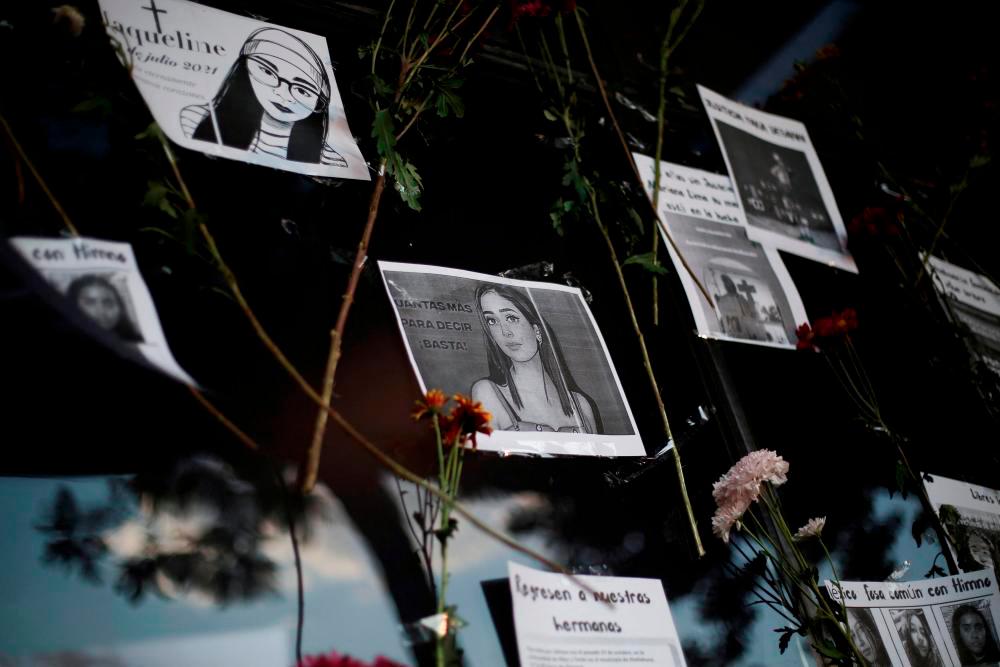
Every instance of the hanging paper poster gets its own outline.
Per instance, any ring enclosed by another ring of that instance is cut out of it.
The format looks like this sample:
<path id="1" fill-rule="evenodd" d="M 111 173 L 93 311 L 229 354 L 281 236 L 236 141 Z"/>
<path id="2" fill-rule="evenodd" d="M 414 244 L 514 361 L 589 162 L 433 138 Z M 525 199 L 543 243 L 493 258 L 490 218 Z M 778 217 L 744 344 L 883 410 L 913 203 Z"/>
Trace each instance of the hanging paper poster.
<path id="1" fill-rule="evenodd" d="M 795 350 L 797 324 L 809 321 L 797 290 L 776 249 L 750 241 L 742 224 L 743 217 L 729 177 L 660 161 L 661 172 L 658 214 L 691 270 L 712 297 L 712 304 L 707 300 L 682 262 L 677 250 L 665 236 L 664 241 L 690 304 L 698 334 L 705 337 Z M 633 154 L 648 194 L 653 197 L 655 159 L 639 154 Z"/>
<path id="2" fill-rule="evenodd" d="M 977 570 L 984 567 L 1000 570 L 1000 491 L 936 475 L 923 474 L 923 478 L 928 497 L 935 511 L 945 522 L 946 528 L 958 544 L 960 553 L 954 554 L 959 565 L 964 571 Z M 950 512 L 942 513 L 942 506 L 949 506 Z"/>
<path id="3" fill-rule="evenodd" d="M 956 667 L 970 665 L 996 665 L 1000 660 L 1000 644 L 997 633 L 997 619 L 1000 612 L 1000 600 L 993 570 L 911 582 L 841 582 L 841 590 L 831 581 L 824 582 L 831 596 L 837 604 L 842 600 L 847 609 L 848 623 L 853 641 L 871 667 Z"/>
<path id="4" fill-rule="evenodd" d="M 176 380 L 196 386 L 195 382 L 177 363 L 170 352 L 149 291 L 139 271 L 131 246 L 127 244 L 88 238 L 59 239 L 19 237 L 10 239 L 12 245 L 36 271 L 102 332 L 110 335 L 107 339 L 116 350 L 130 357 L 137 356 Z"/>
<path id="5" fill-rule="evenodd" d="M 800 122 L 763 112 L 730 100 L 702 86 L 697 86 L 714 129 L 746 220 L 749 238 L 801 256 L 856 273 L 858 268 L 846 248 L 847 234 L 831 189 L 805 126 Z"/>
<path id="6" fill-rule="evenodd" d="M 967 330 L 970 335 L 972 347 L 986 366 L 993 372 L 1000 375 L 1000 289 L 987 277 L 932 256 L 928 260 L 928 271 L 933 275 L 935 287 L 947 301 L 947 310 L 959 326 Z"/>
<path id="7" fill-rule="evenodd" d="M 492 415 L 493 435 L 478 438 L 479 449 L 517 453 L 605 456 L 642 456 L 646 453 L 606 346 L 580 291 L 563 285 L 508 279 L 460 270 L 411 264 L 378 262 L 413 367 L 422 390 L 439 389 L 448 394 L 461 393 L 481 402 Z"/>
<path id="8" fill-rule="evenodd" d="M 549 667 L 556 665 L 618 666 L 625 664 L 640 664 L 655 667 L 682 667 L 686 665 L 678 636 L 661 582 L 656 579 L 594 576 L 576 576 L 589 590 L 565 575 L 539 571 L 509 561 L 508 569 L 517 644 L 521 667 Z"/>
<path id="9" fill-rule="evenodd" d="M 349 128 L 325 39 L 321 36 L 240 16 L 184 0 L 99 0 L 106 30 L 131 72 L 134 80 L 159 127 L 170 140 L 186 148 L 221 157 L 314 176 L 370 180 L 368 169 Z"/>

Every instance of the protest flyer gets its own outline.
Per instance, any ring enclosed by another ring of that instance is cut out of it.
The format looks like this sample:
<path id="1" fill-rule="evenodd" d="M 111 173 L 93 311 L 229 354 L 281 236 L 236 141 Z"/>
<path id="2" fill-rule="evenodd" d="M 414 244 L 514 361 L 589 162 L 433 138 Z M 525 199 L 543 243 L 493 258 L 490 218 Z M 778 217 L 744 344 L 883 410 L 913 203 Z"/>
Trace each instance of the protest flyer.
<path id="1" fill-rule="evenodd" d="M 349 129 L 325 37 L 229 13 L 185 0 L 100 0 L 103 23 L 159 127 L 169 139 L 183 147 L 212 155 L 313 176 L 370 180 L 368 168 Z"/>
<path id="2" fill-rule="evenodd" d="M 729 177 L 660 161 L 659 217 L 678 248 L 665 238 L 665 243 L 690 305 L 698 334 L 703 337 L 789 349 L 795 349 L 797 324 L 809 321 L 796 287 L 775 248 L 753 242 L 748 238 L 743 216 Z M 652 197 L 655 171 L 654 160 L 648 156 L 633 154 L 648 194 Z M 706 299 L 678 255 L 678 249 L 694 274 L 711 295 L 712 304 Z"/>
<path id="3" fill-rule="evenodd" d="M 1000 491 L 934 474 L 923 474 L 924 485 L 933 508 L 944 521 L 949 514 L 955 519 L 945 521 L 946 528 L 959 545 L 960 553 L 954 554 L 962 570 L 977 570 L 985 566 L 1000 571 Z M 952 512 L 942 513 L 942 506 L 948 506 Z"/>
<path id="4" fill-rule="evenodd" d="M 448 394 L 461 393 L 483 403 L 492 416 L 493 435 L 478 437 L 478 449 L 515 453 L 603 456 L 642 456 L 646 453 L 605 342 L 579 289 L 561 285 L 504 278 L 454 269 L 379 261 L 379 266 L 410 359 L 422 391 L 438 388 Z"/>
<path id="5" fill-rule="evenodd" d="M 550 667 L 554 665 L 599 667 L 626 664 L 640 664 L 658 667 L 682 667 L 686 665 L 678 636 L 661 582 L 657 579 L 593 576 L 576 576 L 589 590 L 565 575 L 539 571 L 509 561 L 508 570 L 520 667 Z"/>
<path id="6" fill-rule="evenodd" d="M 947 310 L 960 327 L 967 330 L 973 349 L 985 365 L 994 373 L 1000 376 L 1000 288 L 987 277 L 930 255 L 928 259 L 928 269 L 934 278 L 935 287 L 948 304 Z"/>
<path id="7" fill-rule="evenodd" d="M 103 332 L 116 350 L 131 358 L 137 356 L 174 379 L 195 386 L 195 382 L 178 364 L 170 352 L 149 291 L 139 271 L 132 249 L 129 244 L 81 237 L 68 239 L 17 237 L 10 239 L 10 243 L 31 266 L 91 322 Z"/>
<path id="8" fill-rule="evenodd" d="M 835 582 L 825 582 L 828 591 L 836 603 L 844 602 L 847 612 L 849 628 L 854 642 L 871 667 L 903 667 L 993 665 L 1000 661 L 996 621 L 1000 608 L 1000 600 L 993 570 L 911 582 L 841 582 L 839 590 Z"/>
<path id="9" fill-rule="evenodd" d="M 846 248 L 847 236 L 835 199 L 805 126 L 800 122 L 763 112 L 730 100 L 699 85 L 700 94 L 722 150 L 751 239 L 803 257 L 856 273 L 858 268 Z"/>

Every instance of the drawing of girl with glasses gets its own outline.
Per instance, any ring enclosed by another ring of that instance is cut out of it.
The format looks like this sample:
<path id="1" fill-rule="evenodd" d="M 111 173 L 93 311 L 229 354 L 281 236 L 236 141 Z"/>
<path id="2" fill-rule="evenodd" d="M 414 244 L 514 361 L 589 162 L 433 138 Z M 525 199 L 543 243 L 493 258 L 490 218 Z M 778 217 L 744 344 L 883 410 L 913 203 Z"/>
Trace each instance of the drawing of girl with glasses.
<path id="1" fill-rule="evenodd" d="M 243 44 L 240 54 L 211 103 L 186 106 L 179 115 L 185 137 L 217 143 L 259 154 L 300 162 L 347 167 L 347 161 L 326 142 L 331 85 L 323 64 L 316 52 L 296 36 L 275 28 L 261 28 L 252 33 Z"/>

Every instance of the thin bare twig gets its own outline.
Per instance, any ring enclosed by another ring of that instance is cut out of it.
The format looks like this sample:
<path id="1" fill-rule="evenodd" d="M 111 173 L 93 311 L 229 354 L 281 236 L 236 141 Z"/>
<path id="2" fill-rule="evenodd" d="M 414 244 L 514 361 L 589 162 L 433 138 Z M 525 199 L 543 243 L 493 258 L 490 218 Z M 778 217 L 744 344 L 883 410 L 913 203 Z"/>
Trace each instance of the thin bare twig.
<path id="1" fill-rule="evenodd" d="M 64 209 L 49 188 L 47 184 L 16 138 L 9 124 L 2 114 L 0 114 L 0 123 L 8 139 L 20 158 L 28 168 L 39 186 L 47 197 L 54 208 L 61 218 L 63 223 L 70 233 L 75 236 L 79 236 L 79 232 L 72 222 Z"/>
<path id="2" fill-rule="evenodd" d="M 380 165 L 370 201 L 366 224 L 357 249 L 346 291 L 342 297 L 341 305 L 335 327 L 331 332 L 331 345 L 323 378 L 321 399 L 325 405 L 329 405 L 333 393 L 336 372 L 341 355 L 343 338 L 354 297 L 362 271 L 367 261 L 367 252 L 379 208 L 381 197 L 385 184 L 385 159 Z M 318 414 L 312 440 L 299 476 L 299 487 L 304 494 L 310 492 L 314 486 L 317 478 L 321 452 L 327 421 L 327 412 L 321 409 Z"/>
<path id="3" fill-rule="evenodd" d="M 577 9 L 576 17 L 579 30 L 585 49 L 590 67 L 605 107 L 636 180 L 640 188 L 644 188 L 642 177 L 635 162 L 628 144 L 609 99 L 605 85 L 596 64 L 582 20 Z M 714 301 L 690 265 L 667 227 L 661 218 L 655 204 L 649 202 L 653 215 L 660 229 L 673 248 L 682 265 L 709 304 L 714 307 Z M 656 165 L 657 175 L 659 171 L 659 161 Z"/>
<path id="4" fill-rule="evenodd" d="M 665 437 L 671 442 L 673 438 L 672 431 L 661 394 L 646 346 L 643 334 L 638 322 L 628 289 L 615 248 L 607 228 L 601 220 L 595 195 L 592 189 L 590 193 L 592 210 L 597 224 L 606 243 L 630 317 L 632 325 L 640 346 L 644 365 L 657 405 Z M 697 552 L 700 557 L 705 555 L 693 509 L 689 497 L 678 447 L 676 445 L 671 449 L 683 501 Z"/>

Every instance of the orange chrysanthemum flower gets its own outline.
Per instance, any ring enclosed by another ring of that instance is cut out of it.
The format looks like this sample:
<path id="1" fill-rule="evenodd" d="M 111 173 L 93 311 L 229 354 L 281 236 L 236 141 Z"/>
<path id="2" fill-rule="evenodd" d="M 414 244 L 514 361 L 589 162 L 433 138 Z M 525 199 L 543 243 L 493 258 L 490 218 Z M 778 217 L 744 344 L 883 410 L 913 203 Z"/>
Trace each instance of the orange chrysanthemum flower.
<path id="1" fill-rule="evenodd" d="M 418 421 L 426 417 L 441 414 L 444 407 L 448 400 L 444 392 L 438 389 L 431 389 L 426 394 L 422 400 L 415 401 L 415 407 L 411 415 L 413 419 Z"/>
<path id="2" fill-rule="evenodd" d="M 457 441 L 464 446 L 466 439 L 471 439 L 473 449 L 477 447 L 476 437 L 478 433 L 488 435 L 493 431 L 489 425 L 492 419 L 491 413 L 482 407 L 482 403 L 457 393 L 453 398 L 456 404 L 442 424 L 443 438 L 446 443 L 451 443 Z"/>

